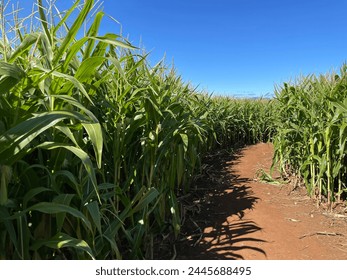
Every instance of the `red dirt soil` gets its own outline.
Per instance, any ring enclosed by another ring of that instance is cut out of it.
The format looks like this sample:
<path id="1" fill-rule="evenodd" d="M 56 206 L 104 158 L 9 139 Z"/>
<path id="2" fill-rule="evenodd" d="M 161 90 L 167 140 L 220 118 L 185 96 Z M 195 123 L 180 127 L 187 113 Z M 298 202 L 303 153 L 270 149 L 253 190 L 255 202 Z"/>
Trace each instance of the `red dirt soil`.
<path id="1" fill-rule="evenodd" d="M 268 172 L 272 162 L 273 148 L 270 143 L 259 143 L 242 149 L 233 156 L 225 153 L 210 158 L 205 166 L 205 176 L 198 181 L 197 190 L 201 194 L 199 198 L 191 198 L 184 201 L 187 205 L 183 210 L 186 217 L 182 229 L 181 241 L 176 244 L 177 252 L 177 259 L 236 259 L 259 260 L 263 259 L 276 260 L 292 259 L 296 260 L 305 259 L 334 259 L 347 260 L 347 215 L 346 204 L 340 208 L 343 212 L 329 212 L 321 207 L 317 207 L 315 202 L 307 196 L 304 187 L 293 190 L 293 186 L 289 184 L 276 185 L 264 183 L 257 179 L 256 173 L 260 168 Z M 205 191 L 201 193 L 202 186 Z"/>

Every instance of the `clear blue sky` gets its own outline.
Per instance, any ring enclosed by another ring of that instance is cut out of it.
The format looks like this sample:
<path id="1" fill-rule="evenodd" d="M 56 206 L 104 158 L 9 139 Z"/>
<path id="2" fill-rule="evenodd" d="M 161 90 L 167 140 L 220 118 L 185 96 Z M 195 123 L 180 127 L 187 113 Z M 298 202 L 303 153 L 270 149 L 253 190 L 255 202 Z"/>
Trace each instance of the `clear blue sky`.
<path id="1" fill-rule="evenodd" d="M 274 86 L 293 79 L 298 76 L 313 73 L 324 73 L 334 69 L 338 70 L 347 59 L 347 25 L 346 18 L 347 0 L 212 0 L 104 0 L 104 11 L 119 21 L 122 25 L 123 35 L 128 36 L 131 42 L 138 46 L 140 40 L 147 51 L 151 51 L 150 60 L 153 64 L 165 55 L 168 63 L 174 62 L 178 72 L 186 81 L 216 94 L 247 95 L 263 95 L 273 92 Z M 119 32 L 119 26 L 111 21 L 106 20 L 102 28 L 102 32 Z M 57 0 L 57 4 L 68 7 L 73 0 Z M 33 0 L 20 1 L 22 6 Z"/>

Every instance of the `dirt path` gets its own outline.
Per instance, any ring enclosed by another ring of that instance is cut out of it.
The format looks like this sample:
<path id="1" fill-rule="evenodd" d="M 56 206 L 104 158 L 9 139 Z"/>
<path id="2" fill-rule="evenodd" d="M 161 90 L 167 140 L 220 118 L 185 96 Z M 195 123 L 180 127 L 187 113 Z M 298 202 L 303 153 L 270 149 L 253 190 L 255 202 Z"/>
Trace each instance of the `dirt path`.
<path id="1" fill-rule="evenodd" d="M 187 217 L 183 226 L 183 233 L 181 241 L 176 245 L 178 259 L 320 259 L 347 259 L 347 219 L 343 217 L 346 213 L 334 216 L 323 209 L 317 209 L 315 203 L 306 196 L 303 189 L 291 192 L 292 187 L 288 185 L 274 185 L 263 183 L 256 179 L 256 172 L 261 168 L 268 172 L 273 154 L 273 148 L 271 144 L 260 143 L 243 149 L 234 157 L 224 154 L 211 158 L 205 168 L 206 175 L 198 181 L 198 191 L 204 186 L 205 192 L 200 191 L 200 197 L 195 197 L 189 201 L 184 209 Z"/>

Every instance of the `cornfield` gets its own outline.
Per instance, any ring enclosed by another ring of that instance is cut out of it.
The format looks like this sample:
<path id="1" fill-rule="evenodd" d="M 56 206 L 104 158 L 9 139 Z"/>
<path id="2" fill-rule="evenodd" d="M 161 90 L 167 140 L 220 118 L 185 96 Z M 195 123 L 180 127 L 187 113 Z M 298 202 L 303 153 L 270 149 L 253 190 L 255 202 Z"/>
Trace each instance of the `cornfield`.
<path id="1" fill-rule="evenodd" d="M 38 0 L 33 13 L 21 20 L 17 9 L 7 12 L 10 3 L 1 1 L 0 28 L 0 259 L 151 259 L 154 255 L 154 245 L 161 236 L 179 236 L 182 217 L 179 197 L 188 193 L 201 169 L 203 156 L 217 149 L 253 144 L 262 141 L 273 141 L 275 150 L 274 162 L 283 174 L 291 173 L 304 180 L 308 194 L 330 204 L 346 197 L 347 160 L 346 155 L 347 121 L 347 66 L 343 65 L 339 74 L 303 77 L 294 83 L 286 83 L 275 90 L 275 99 L 237 99 L 209 95 L 184 82 L 174 68 L 167 66 L 163 60 L 152 66 L 148 61 L 145 51 L 134 46 L 122 36 L 113 33 L 99 34 L 104 13 L 98 9 L 98 2 L 93 0 L 77 1 L 65 12 L 59 12 L 52 0 L 47 8 Z"/>
<path id="2" fill-rule="evenodd" d="M 343 65 L 339 74 L 333 73 L 325 75 L 304 77 L 292 84 L 285 83 L 276 93 L 276 98 L 279 103 L 278 108 L 280 108 L 278 118 L 277 132 L 274 142 L 276 152 L 274 161 L 279 163 L 282 173 L 290 172 L 303 179 L 309 195 L 317 197 L 319 202 L 326 202 L 331 206 L 334 201 L 340 202 L 341 198 L 345 196 L 347 190 L 346 186 L 347 166 L 346 150 L 347 124 L 346 120 L 347 112 L 347 66 Z"/>
<path id="3" fill-rule="evenodd" d="M 237 100 L 229 98 L 209 96 L 193 88 L 162 61 L 153 66 L 149 65 L 146 54 L 118 35 L 109 33 L 100 35 L 99 30 L 104 14 L 96 9 L 94 1 L 87 0 L 82 4 L 78 1 L 64 13 L 57 12 L 53 1 L 47 8 L 38 0 L 34 13 L 21 21 L 16 10 L 6 13 L 6 5 L 2 1 L 0 60 L 0 259 L 153 259 L 153 243 L 158 237 L 169 233 L 178 236 L 180 229 L 181 215 L 177 197 L 189 191 L 195 175 L 199 173 L 202 155 L 221 146 L 230 146 L 269 140 L 274 133 L 273 102 L 266 100 Z"/>

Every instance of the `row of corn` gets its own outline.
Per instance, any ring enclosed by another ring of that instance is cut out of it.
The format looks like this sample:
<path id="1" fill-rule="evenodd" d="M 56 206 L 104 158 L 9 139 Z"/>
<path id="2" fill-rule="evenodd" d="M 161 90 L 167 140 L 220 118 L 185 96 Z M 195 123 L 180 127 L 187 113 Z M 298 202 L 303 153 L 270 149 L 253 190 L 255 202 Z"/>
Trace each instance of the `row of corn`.
<path id="1" fill-rule="evenodd" d="M 319 202 L 325 201 L 331 206 L 333 202 L 338 202 L 346 195 L 347 161 L 346 155 L 347 151 L 346 143 L 347 133 L 347 68 L 345 64 L 339 73 L 332 73 L 325 75 L 304 77 L 291 84 L 285 84 L 277 90 L 276 95 L 279 110 L 277 132 L 274 142 L 275 148 L 275 162 L 279 163 L 282 173 L 291 173 L 303 179 L 310 195 L 317 197 Z"/>
<path id="2" fill-rule="evenodd" d="M 266 100 L 237 100 L 221 97 L 211 97 L 195 90 L 162 62 L 152 67 L 147 63 L 146 55 L 116 34 L 99 34 L 99 29 L 104 13 L 95 9 L 94 0 L 78 1 L 65 13 L 54 12 L 54 2 L 47 8 L 39 0 L 36 7 L 37 13 L 31 16 L 30 31 L 15 11 L 6 14 L 3 8 L 1 17 L 0 72 L 0 259 L 134 259 L 153 258 L 154 250 L 160 236 L 178 235 L 182 218 L 177 197 L 189 191 L 195 175 L 199 172 L 200 162 L 204 154 L 218 147 L 267 141 L 273 133 L 272 103 Z M 80 36 L 83 26 L 86 30 L 84 36 Z M 74 20 L 72 25 L 68 25 L 72 16 Z"/>

